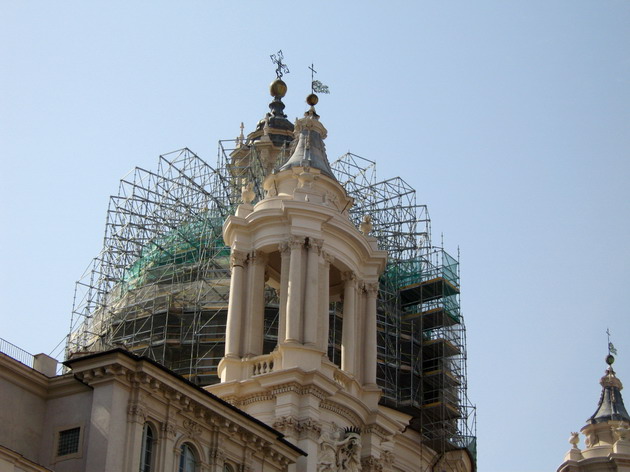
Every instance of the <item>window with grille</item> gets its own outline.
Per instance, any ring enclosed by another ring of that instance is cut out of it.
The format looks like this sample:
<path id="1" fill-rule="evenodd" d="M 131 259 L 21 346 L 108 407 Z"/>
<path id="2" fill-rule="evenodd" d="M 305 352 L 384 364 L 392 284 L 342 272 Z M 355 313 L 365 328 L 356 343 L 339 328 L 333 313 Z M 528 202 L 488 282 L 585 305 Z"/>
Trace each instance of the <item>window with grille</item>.
<path id="1" fill-rule="evenodd" d="M 58 433 L 57 456 L 63 456 L 76 453 L 79 451 L 80 431 L 80 427 L 73 428 L 61 431 Z"/>

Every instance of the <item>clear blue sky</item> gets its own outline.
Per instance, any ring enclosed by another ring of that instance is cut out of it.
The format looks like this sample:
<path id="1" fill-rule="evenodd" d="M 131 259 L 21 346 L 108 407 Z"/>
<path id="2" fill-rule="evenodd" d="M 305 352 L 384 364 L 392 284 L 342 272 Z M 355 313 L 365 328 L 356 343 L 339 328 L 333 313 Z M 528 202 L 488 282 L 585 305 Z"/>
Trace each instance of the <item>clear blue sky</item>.
<path id="1" fill-rule="evenodd" d="M 436 239 L 443 231 L 446 249 L 462 252 L 462 305 L 467 318 L 470 395 L 478 407 L 479 470 L 485 472 L 534 472 L 555 470 L 569 446 L 567 439 L 595 411 L 606 346 L 605 330 L 609 326 L 619 353 L 616 368 L 621 379 L 630 385 L 630 309 L 627 299 L 630 283 L 630 8 L 628 0 L 336 2 L 211 2 L 2 2 L 0 6 L 1 284 L 0 336 L 34 353 L 52 351 L 69 329 L 74 283 L 101 248 L 108 197 L 117 192 L 117 181 L 133 167 L 156 168 L 157 155 L 187 146 L 213 164 L 217 140 L 236 137 L 241 120 L 249 131 L 268 109 L 267 85 L 275 76 L 268 56 L 281 48 L 289 65 L 287 111 L 291 118 L 304 113 L 312 61 L 332 93 L 321 98 L 318 110 L 330 133 L 326 144 L 331 159 L 349 150 L 376 162 L 381 178 L 401 176 L 417 189 L 419 202 L 428 203 Z"/>

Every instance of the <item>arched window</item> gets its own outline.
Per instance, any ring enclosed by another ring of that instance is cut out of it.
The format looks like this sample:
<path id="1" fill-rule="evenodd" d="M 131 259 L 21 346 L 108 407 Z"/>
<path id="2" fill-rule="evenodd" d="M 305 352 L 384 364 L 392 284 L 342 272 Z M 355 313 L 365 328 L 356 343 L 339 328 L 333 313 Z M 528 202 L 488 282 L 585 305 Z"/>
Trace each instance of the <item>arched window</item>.
<path id="1" fill-rule="evenodd" d="M 153 429 L 149 423 L 145 423 L 143 431 L 140 466 L 139 472 L 151 472 L 153 463 L 153 455 L 155 436 Z"/>
<path id="2" fill-rule="evenodd" d="M 234 472 L 234 468 L 231 464 L 225 463 L 223 468 L 223 472 Z"/>
<path id="3" fill-rule="evenodd" d="M 187 443 L 183 443 L 180 449 L 180 453 L 179 472 L 196 472 L 196 464 L 197 460 L 193 448 Z"/>

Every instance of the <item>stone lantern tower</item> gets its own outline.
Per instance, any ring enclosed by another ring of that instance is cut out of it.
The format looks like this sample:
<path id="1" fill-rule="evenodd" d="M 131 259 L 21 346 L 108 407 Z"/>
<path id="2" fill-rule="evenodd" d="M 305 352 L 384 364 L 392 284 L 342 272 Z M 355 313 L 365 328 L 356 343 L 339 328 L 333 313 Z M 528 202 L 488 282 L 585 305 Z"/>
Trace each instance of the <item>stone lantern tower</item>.
<path id="1" fill-rule="evenodd" d="M 563 463 L 558 467 L 558 472 L 593 472 L 607 470 L 612 470 L 630 472 L 630 416 L 625 408 L 621 394 L 622 383 L 616 376 L 612 366 L 615 358 L 609 354 L 607 358 L 608 368 L 600 381 L 602 391 L 596 412 L 588 419 L 586 425 L 580 430 L 585 438 L 585 448 L 581 449 L 578 446 L 580 438 L 577 432 L 572 434 L 569 441 L 572 447 L 566 455 Z"/>
<path id="2" fill-rule="evenodd" d="M 388 437 L 404 429 L 403 414 L 395 413 L 401 418 L 390 418 L 379 411 L 380 390 L 376 383 L 378 279 L 386 264 L 386 252 L 378 250 L 375 238 L 364 235 L 351 222 L 347 213 L 353 202 L 331 172 L 324 145 L 327 132 L 314 108 L 318 98 L 313 94 L 306 99 L 311 108 L 296 122 L 290 156 L 286 163 L 264 180 L 265 197 L 255 205 L 243 202 L 223 226 L 224 241 L 231 247 L 231 280 L 225 354 L 219 365 L 220 384 L 207 388 L 254 416 L 279 430 L 309 455 L 297 464 L 297 471 L 337 470 L 341 460 L 351 470 L 369 470 L 372 464 L 385 460 L 391 453 L 383 447 Z M 272 353 L 263 355 L 264 284 L 277 288 L 280 298 L 278 342 Z M 340 367 L 327 358 L 330 301 L 343 299 L 343 318 Z"/>

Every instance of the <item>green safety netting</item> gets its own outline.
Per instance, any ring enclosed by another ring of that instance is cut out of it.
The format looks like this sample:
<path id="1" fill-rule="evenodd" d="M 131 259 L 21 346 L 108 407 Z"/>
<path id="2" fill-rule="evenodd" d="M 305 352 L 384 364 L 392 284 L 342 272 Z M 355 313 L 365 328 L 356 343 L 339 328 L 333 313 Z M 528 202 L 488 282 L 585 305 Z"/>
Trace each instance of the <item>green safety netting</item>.
<path id="1" fill-rule="evenodd" d="M 458 265 L 459 261 L 442 249 L 437 250 L 437 260 L 433 262 L 427 259 L 412 259 L 401 261 L 396 261 L 388 264 L 384 276 L 385 281 L 396 285 L 402 287 L 439 277 L 442 277 L 456 287 L 459 287 Z"/>
<path id="2" fill-rule="evenodd" d="M 230 248 L 224 245 L 222 234 L 222 218 L 206 214 L 197 220 L 187 222 L 155 238 L 144 247 L 139 258 L 125 270 L 123 277 L 123 284 L 129 290 L 170 277 L 181 267 L 213 259 L 229 257 Z"/>

